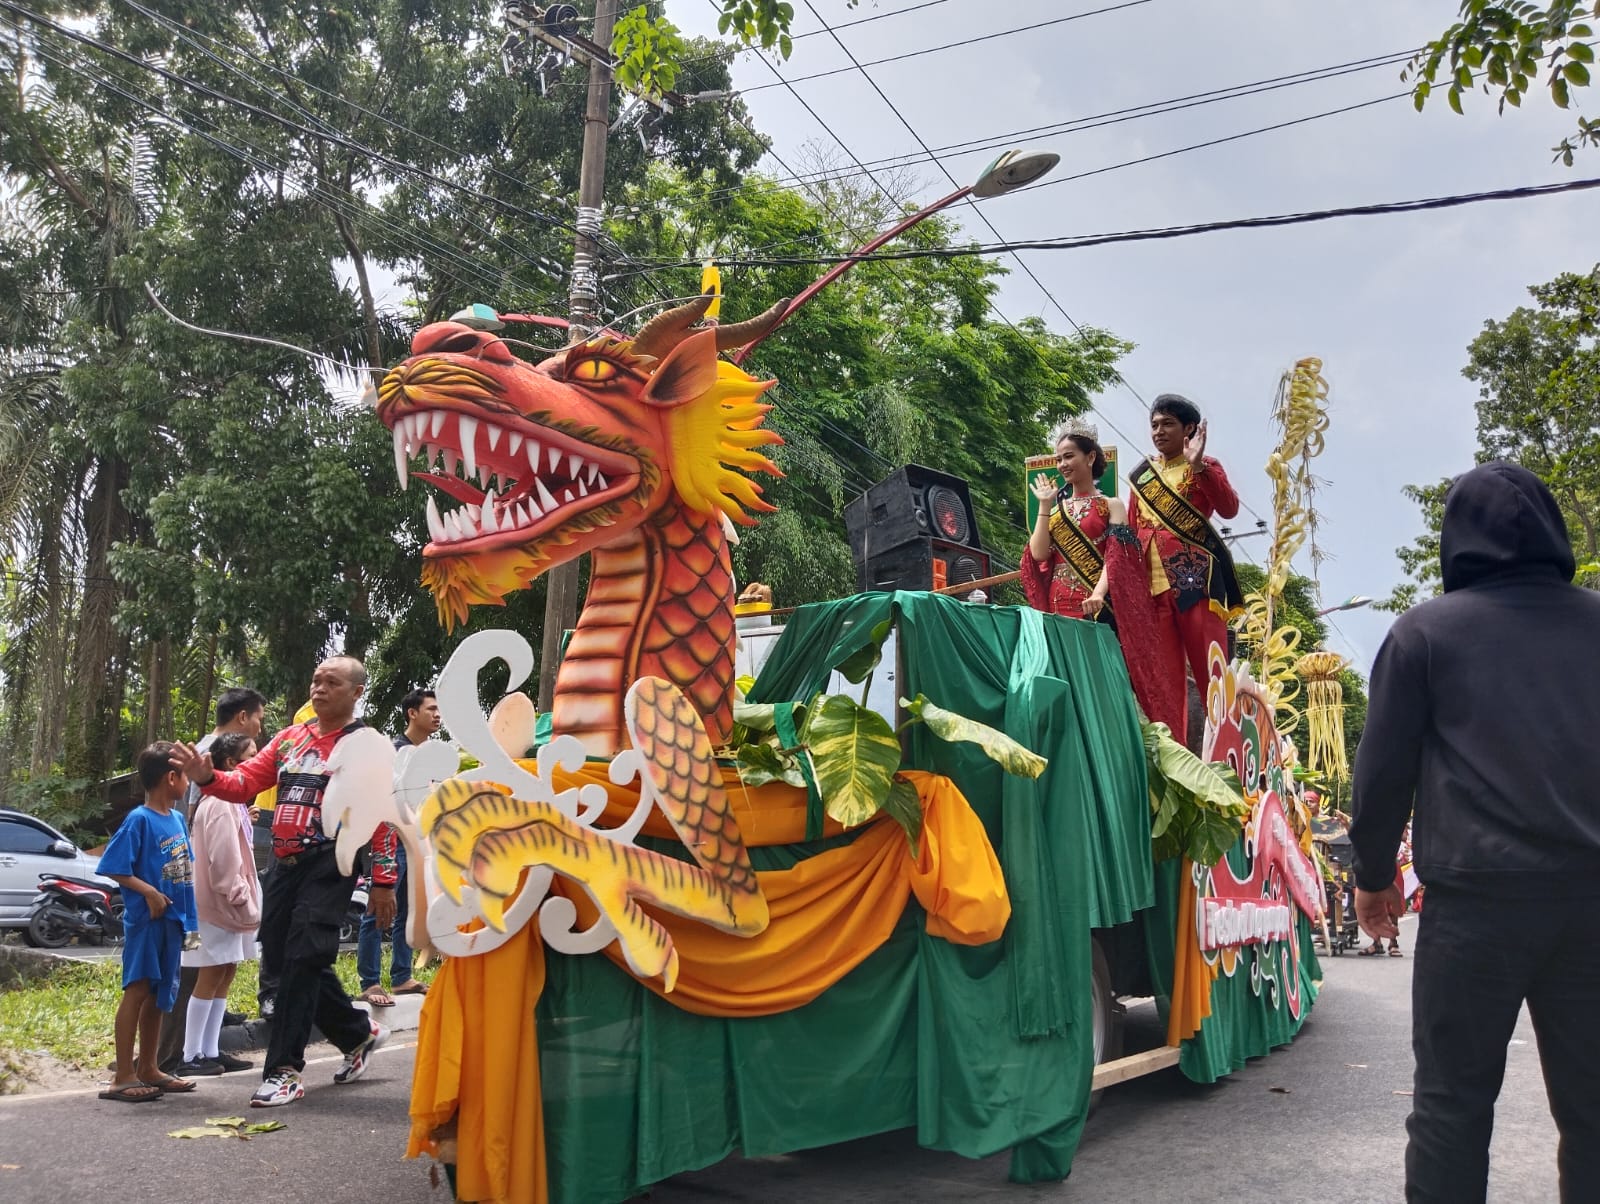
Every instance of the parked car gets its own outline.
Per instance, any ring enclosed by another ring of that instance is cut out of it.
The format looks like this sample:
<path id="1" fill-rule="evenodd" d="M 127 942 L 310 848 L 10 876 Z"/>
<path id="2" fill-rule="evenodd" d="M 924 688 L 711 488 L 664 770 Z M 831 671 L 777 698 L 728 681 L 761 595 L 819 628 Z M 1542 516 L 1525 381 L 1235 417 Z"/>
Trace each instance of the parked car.
<path id="1" fill-rule="evenodd" d="M 58 874 L 116 885 L 95 873 L 97 861 L 80 850 L 60 832 L 44 821 L 17 811 L 0 810 L 0 929 L 24 929 L 28 926 L 30 909 L 38 892 L 41 874 Z"/>

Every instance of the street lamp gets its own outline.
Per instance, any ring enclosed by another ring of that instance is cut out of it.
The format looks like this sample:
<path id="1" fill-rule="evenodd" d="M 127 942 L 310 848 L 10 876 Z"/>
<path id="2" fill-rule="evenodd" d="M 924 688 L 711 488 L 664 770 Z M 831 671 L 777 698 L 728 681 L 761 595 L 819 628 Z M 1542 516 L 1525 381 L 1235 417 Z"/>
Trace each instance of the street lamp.
<path id="1" fill-rule="evenodd" d="M 1360 595 L 1355 595 L 1338 604 L 1315 612 L 1318 617 L 1333 613 L 1358 609 L 1370 605 L 1375 599 Z"/>
<path id="2" fill-rule="evenodd" d="M 845 259 L 831 268 L 798 295 L 788 307 L 783 316 L 759 338 L 745 346 L 730 357 L 733 363 L 741 364 L 767 336 L 823 289 L 845 273 L 864 257 L 896 238 L 926 218 L 968 197 L 987 199 L 1025 187 L 1039 180 L 1059 163 L 1060 155 L 1046 151 L 1025 151 L 1014 149 L 1005 152 L 987 166 L 975 183 L 935 201 L 864 244 Z"/>

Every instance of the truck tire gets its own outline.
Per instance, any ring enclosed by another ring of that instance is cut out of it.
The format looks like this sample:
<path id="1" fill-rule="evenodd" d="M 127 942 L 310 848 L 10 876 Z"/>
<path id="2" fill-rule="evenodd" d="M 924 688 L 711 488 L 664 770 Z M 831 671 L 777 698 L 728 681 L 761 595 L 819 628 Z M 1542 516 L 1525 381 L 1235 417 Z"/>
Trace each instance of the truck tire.
<path id="1" fill-rule="evenodd" d="M 1092 942 L 1092 1022 L 1094 1061 L 1096 1066 L 1121 1058 L 1123 1051 L 1125 1010 L 1115 997 L 1108 961 L 1098 940 Z M 1103 1089 L 1090 1094 L 1090 1112 L 1097 1107 L 1104 1093 Z"/>

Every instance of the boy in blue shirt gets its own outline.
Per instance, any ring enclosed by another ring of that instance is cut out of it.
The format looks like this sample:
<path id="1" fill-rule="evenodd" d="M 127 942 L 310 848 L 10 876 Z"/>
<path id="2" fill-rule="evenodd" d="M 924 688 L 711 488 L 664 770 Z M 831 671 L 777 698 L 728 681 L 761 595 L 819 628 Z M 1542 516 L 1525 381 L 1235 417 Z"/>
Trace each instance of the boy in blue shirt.
<path id="1" fill-rule="evenodd" d="M 124 901 L 123 995 L 115 1018 L 116 1071 L 111 1085 L 99 1098 L 134 1103 L 159 1099 L 163 1093 L 193 1091 L 195 1083 L 162 1073 L 156 1063 L 161 1014 L 172 1010 L 178 993 L 180 956 L 186 934 L 197 930 L 191 855 L 186 826 L 179 805 L 189 785 L 184 774 L 169 765 L 174 745 L 164 741 L 151 744 L 138 756 L 136 769 L 145 793 L 145 803 L 131 812 L 124 820 L 103 853 L 97 872 L 119 883 Z M 137 1033 L 139 1056 L 136 1063 L 133 1053 Z"/>

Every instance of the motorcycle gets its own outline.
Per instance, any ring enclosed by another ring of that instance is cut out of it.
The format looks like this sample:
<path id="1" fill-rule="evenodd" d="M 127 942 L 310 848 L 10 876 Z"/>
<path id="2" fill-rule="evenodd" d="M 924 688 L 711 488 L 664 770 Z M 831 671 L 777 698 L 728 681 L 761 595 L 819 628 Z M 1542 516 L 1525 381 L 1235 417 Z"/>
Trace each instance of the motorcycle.
<path id="1" fill-rule="evenodd" d="M 363 877 L 358 880 L 345 916 L 341 922 L 339 937 L 341 944 L 351 944 L 357 942 L 361 922 L 369 904 L 369 878 Z"/>
<path id="2" fill-rule="evenodd" d="M 74 937 L 93 945 L 120 945 L 123 940 L 123 904 L 119 888 L 87 880 L 54 874 L 42 874 L 39 891 L 31 906 L 23 939 L 36 948 L 62 948 Z"/>

